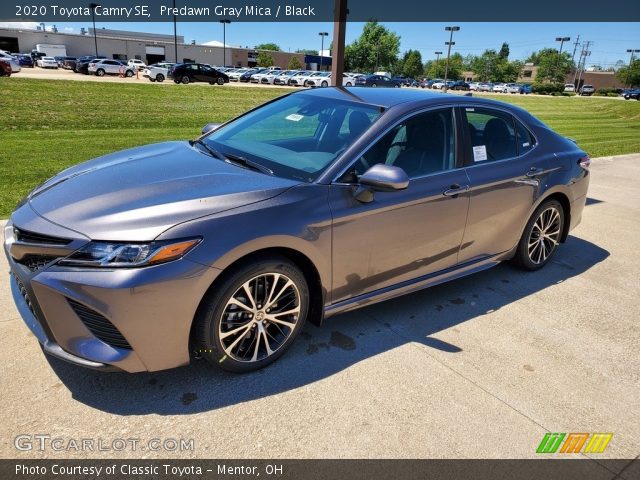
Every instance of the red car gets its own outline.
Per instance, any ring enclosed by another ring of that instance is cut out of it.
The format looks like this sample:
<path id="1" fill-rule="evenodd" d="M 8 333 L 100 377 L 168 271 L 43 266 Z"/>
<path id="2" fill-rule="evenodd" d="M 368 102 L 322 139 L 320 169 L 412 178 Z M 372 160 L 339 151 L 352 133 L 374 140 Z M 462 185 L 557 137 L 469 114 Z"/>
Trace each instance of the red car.
<path id="1" fill-rule="evenodd" d="M 0 76 L 11 76 L 12 70 L 11 64 L 8 61 L 4 60 L 0 60 Z"/>

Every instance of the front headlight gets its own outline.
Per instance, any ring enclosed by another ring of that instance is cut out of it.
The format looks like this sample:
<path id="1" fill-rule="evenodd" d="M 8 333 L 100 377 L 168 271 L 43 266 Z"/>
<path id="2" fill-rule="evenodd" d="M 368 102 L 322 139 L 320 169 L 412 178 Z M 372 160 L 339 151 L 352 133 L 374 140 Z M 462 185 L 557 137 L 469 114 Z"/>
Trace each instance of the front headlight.
<path id="1" fill-rule="evenodd" d="M 160 264 L 180 258 L 196 246 L 202 240 L 198 238 L 178 240 L 158 241 L 146 243 L 106 242 L 92 242 L 57 263 L 60 265 L 80 267 L 105 267 L 109 268 L 126 267 L 139 267 Z"/>

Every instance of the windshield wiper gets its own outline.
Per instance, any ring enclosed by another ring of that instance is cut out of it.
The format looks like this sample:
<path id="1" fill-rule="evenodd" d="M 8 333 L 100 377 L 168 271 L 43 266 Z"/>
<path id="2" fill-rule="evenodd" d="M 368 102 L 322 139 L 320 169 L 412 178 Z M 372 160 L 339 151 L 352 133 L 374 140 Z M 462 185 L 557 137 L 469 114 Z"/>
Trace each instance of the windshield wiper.
<path id="1" fill-rule="evenodd" d="M 226 161 L 227 159 L 223 154 L 202 140 L 202 139 L 199 138 L 194 140 L 189 140 L 189 144 L 192 146 L 196 144 L 203 146 L 207 151 L 207 152 L 213 156 Z"/>
<path id="2" fill-rule="evenodd" d="M 227 154 L 225 160 L 228 163 L 239 165 L 239 166 L 252 169 L 273 176 L 274 172 L 267 167 L 244 157 L 231 154 Z"/>

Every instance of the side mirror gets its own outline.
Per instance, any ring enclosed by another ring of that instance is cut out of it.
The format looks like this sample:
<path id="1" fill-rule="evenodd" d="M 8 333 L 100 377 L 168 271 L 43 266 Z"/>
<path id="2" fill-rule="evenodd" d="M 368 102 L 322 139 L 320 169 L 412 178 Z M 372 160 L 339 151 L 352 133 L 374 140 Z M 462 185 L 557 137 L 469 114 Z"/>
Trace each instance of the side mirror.
<path id="1" fill-rule="evenodd" d="M 409 178 L 405 171 L 401 168 L 382 164 L 376 164 L 367 170 L 359 179 L 359 186 L 355 193 L 355 198 L 362 202 L 372 202 L 374 191 L 389 192 L 402 190 L 407 188 L 409 184 Z"/>
<path id="2" fill-rule="evenodd" d="M 214 131 L 218 129 L 222 124 L 220 123 L 208 123 L 202 128 L 201 132 L 203 135 Z"/>

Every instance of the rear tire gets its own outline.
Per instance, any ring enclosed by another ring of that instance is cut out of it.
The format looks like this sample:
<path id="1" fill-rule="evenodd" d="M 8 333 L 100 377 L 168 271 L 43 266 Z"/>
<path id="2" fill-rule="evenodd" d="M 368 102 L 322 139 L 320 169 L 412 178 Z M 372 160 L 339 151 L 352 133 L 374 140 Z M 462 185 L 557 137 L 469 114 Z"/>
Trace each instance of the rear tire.
<path id="1" fill-rule="evenodd" d="M 225 83 L 223 78 L 222 77 L 218 77 L 216 81 L 217 85 L 224 85 L 224 83 Z"/>
<path id="2" fill-rule="evenodd" d="M 227 371 L 242 373 L 257 370 L 268 365 L 280 357 L 293 342 L 304 326 L 309 306 L 309 291 L 305 277 L 297 266 L 284 257 L 270 255 L 236 267 L 227 273 L 218 286 L 206 295 L 196 315 L 193 332 L 193 346 L 196 352 L 211 363 Z"/>
<path id="3" fill-rule="evenodd" d="M 155 79 L 158 82 L 162 83 L 165 79 L 164 75 L 162 74 L 158 74 Z"/>
<path id="4" fill-rule="evenodd" d="M 184 75 L 181 79 L 181 83 L 185 85 L 189 84 L 190 82 L 190 78 L 186 75 Z"/>
<path id="5" fill-rule="evenodd" d="M 134 74 L 133 71 L 129 70 L 127 70 L 125 74 L 125 75 L 127 78 L 131 78 L 133 75 Z"/>
<path id="6" fill-rule="evenodd" d="M 105 71 L 103 69 L 99 69 L 96 71 L 96 75 L 100 77 L 104 76 L 105 75 Z"/>
<path id="7" fill-rule="evenodd" d="M 563 234 L 565 213 L 561 204 L 555 200 L 548 200 L 539 206 L 528 221 L 517 248 L 513 263 L 526 270 L 533 271 L 540 269 L 549 262 L 555 253 Z"/>

